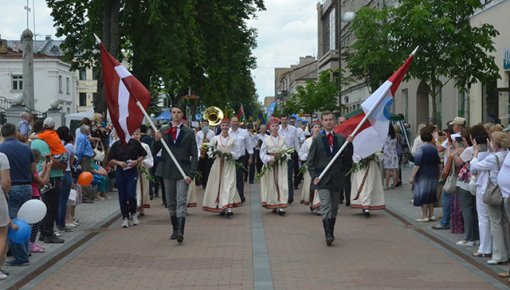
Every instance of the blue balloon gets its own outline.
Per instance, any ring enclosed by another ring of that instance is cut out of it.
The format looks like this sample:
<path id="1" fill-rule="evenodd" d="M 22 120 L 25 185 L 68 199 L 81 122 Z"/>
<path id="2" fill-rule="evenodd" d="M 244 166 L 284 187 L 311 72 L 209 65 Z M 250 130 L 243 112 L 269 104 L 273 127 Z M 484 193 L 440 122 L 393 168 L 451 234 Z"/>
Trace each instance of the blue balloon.
<path id="1" fill-rule="evenodd" d="M 17 231 L 13 231 L 9 226 L 8 234 L 8 238 L 11 242 L 18 243 L 23 243 L 27 241 L 30 237 L 31 233 L 31 228 L 29 224 L 22 220 L 17 219 L 13 219 L 13 223 L 17 225 L 19 229 Z"/>

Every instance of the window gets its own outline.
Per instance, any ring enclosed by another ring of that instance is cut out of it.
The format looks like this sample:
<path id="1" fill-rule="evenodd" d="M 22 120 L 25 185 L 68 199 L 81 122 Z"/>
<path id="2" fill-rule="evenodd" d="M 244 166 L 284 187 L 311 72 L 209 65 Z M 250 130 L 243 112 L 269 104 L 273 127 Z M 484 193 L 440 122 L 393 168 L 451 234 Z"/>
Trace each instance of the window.
<path id="1" fill-rule="evenodd" d="M 79 106 L 87 106 L 87 94 L 85 93 L 79 93 Z"/>
<path id="2" fill-rule="evenodd" d="M 62 76 L 59 76 L 58 79 L 59 93 L 63 93 L 62 84 Z"/>
<path id="3" fill-rule="evenodd" d="M 15 91 L 19 91 L 23 90 L 23 79 L 22 75 L 12 75 L 12 90 Z"/>
<path id="4" fill-rule="evenodd" d="M 95 67 L 92 69 L 92 80 L 97 80 L 98 78 L 98 69 L 99 68 Z"/>
<path id="5" fill-rule="evenodd" d="M 68 94 L 69 96 L 70 92 L 70 80 L 68 76 L 66 79 L 66 94 Z"/>
<path id="6" fill-rule="evenodd" d="M 335 50 L 336 48 L 336 34 L 335 36 L 336 30 L 336 24 L 335 13 L 335 9 L 332 9 L 329 15 L 329 50 Z"/>
<path id="7" fill-rule="evenodd" d="M 87 79 L 86 70 L 87 69 L 82 69 L 80 70 L 79 71 L 79 80 L 85 80 Z"/>

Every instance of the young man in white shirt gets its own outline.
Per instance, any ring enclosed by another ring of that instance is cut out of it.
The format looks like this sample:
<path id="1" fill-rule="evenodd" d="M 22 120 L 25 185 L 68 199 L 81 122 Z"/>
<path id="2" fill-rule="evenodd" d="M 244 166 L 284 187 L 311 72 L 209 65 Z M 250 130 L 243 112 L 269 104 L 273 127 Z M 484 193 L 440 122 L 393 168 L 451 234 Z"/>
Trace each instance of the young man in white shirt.
<path id="1" fill-rule="evenodd" d="M 299 150 L 299 139 L 297 129 L 293 126 L 289 124 L 289 119 L 286 115 L 281 118 L 281 127 L 279 131 L 279 135 L 284 137 L 285 143 L 288 148 L 292 148 L 296 151 L 292 155 L 292 159 L 288 161 L 288 180 L 289 196 L 288 203 L 291 204 L 294 199 L 294 172 L 298 170 L 294 167 L 295 165 L 295 160 L 298 160 L 297 153 Z"/>
<path id="2" fill-rule="evenodd" d="M 246 167 L 251 165 L 253 161 L 253 147 L 251 143 L 251 138 L 248 132 L 244 129 L 239 128 L 239 121 L 237 117 L 233 117 L 231 120 L 231 127 L 229 130 L 229 136 L 235 137 L 236 143 L 235 141 L 234 151 L 236 151 L 240 157 L 235 161 L 242 164 Z M 243 168 L 236 168 L 236 186 L 242 202 L 244 203 L 246 199 L 244 195 L 244 182 L 243 178 L 244 170 Z M 246 151 L 249 155 L 247 160 Z"/>

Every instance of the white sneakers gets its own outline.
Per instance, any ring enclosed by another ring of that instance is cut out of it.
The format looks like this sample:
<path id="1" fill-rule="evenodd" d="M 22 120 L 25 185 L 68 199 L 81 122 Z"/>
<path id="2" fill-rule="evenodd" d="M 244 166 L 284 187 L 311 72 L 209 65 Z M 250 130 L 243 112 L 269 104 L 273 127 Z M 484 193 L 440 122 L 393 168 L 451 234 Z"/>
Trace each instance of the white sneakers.
<path id="1" fill-rule="evenodd" d="M 138 225 L 139 224 L 138 213 L 134 213 L 132 216 L 132 221 L 134 226 Z"/>
<path id="2" fill-rule="evenodd" d="M 122 222 L 122 228 L 128 228 L 129 226 L 129 222 L 128 218 L 124 218 Z"/>
<path id="3" fill-rule="evenodd" d="M 129 223 L 130 219 L 132 221 L 132 225 L 135 226 L 139 224 L 140 223 L 138 217 L 138 213 L 133 213 L 130 218 L 124 218 L 122 222 L 122 228 L 128 228 L 130 226 Z"/>

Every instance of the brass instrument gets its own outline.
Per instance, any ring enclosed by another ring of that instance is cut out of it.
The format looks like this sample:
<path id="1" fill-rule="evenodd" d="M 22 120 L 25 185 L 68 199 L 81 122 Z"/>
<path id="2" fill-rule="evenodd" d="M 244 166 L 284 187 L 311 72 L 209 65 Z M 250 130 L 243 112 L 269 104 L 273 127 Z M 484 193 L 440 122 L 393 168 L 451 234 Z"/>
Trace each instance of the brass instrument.
<path id="1" fill-rule="evenodd" d="M 203 118 L 208 121 L 210 127 L 211 126 L 216 126 L 220 123 L 224 116 L 222 110 L 217 107 L 213 106 L 206 108 L 203 113 Z M 204 136 L 204 138 L 200 148 L 201 158 L 201 159 L 205 159 L 206 158 L 210 140 L 208 140 L 206 132 L 203 132 Z"/>
<path id="2" fill-rule="evenodd" d="M 251 130 L 251 134 L 256 135 L 257 134 L 257 130 L 258 129 L 254 128 L 252 129 Z"/>
<path id="3" fill-rule="evenodd" d="M 224 116 L 223 111 L 219 108 L 214 106 L 210 106 L 204 110 L 203 117 L 204 120 L 207 120 L 210 126 L 216 126 L 220 123 Z"/>

